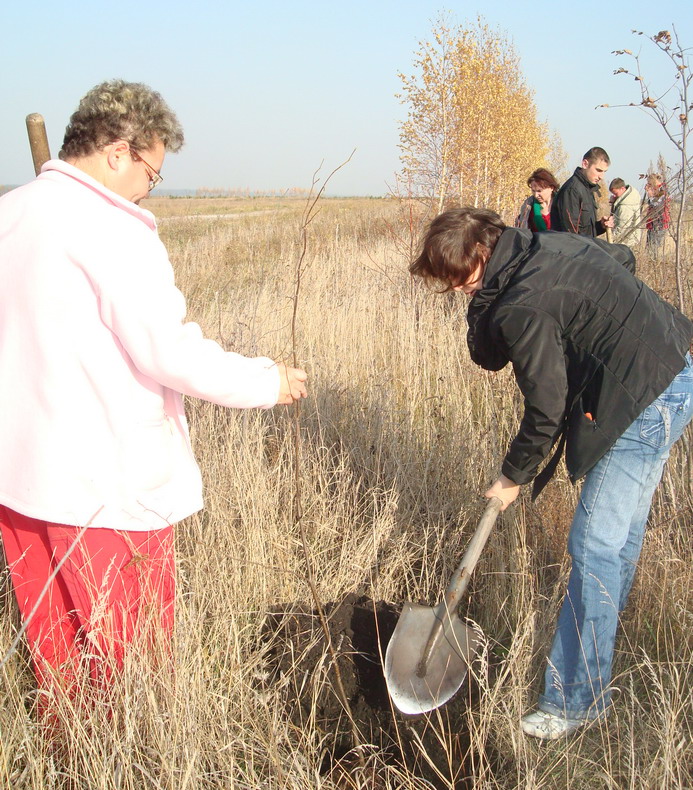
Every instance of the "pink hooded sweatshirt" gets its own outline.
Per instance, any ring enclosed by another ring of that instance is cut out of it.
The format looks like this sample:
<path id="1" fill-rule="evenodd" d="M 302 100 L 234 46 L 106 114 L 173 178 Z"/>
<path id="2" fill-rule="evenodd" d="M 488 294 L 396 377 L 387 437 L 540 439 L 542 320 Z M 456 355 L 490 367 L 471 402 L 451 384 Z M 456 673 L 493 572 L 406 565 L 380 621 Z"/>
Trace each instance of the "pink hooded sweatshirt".
<path id="1" fill-rule="evenodd" d="M 36 179 L 0 198 L 0 503 L 29 517 L 63 524 L 129 530 L 152 530 L 179 521 L 203 507 L 201 477 L 190 446 L 181 393 L 229 407 L 270 407 L 278 401 L 279 373 L 271 358 L 248 358 L 223 350 L 217 343 L 204 338 L 198 324 L 184 322 L 186 308 L 152 214 L 112 192 L 80 170 L 63 161 L 48 161 Z"/>

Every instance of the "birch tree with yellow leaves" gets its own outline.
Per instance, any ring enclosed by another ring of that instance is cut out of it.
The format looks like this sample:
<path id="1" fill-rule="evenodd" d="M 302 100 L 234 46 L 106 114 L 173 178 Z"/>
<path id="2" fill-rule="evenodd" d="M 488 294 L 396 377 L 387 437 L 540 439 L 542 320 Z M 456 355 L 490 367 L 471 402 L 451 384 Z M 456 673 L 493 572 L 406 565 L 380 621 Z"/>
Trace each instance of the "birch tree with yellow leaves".
<path id="1" fill-rule="evenodd" d="M 532 92 L 525 83 L 520 70 L 519 59 L 510 42 L 480 19 L 470 28 L 450 24 L 442 17 L 433 27 L 431 41 L 420 42 L 414 61 L 414 74 L 399 74 L 404 89 L 399 97 L 408 107 L 407 119 L 401 124 L 400 143 L 403 174 L 418 196 L 430 201 L 438 214 L 448 204 L 483 206 L 497 211 L 508 221 L 512 221 L 522 200 L 528 195 L 526 180 L 533 170 L 546 165 L 552 138 L 546 125 L 538 121 Z"/>
<path id="2" fill-rule="evenodd" d="M 441 212 L 447 195 L 451 188 L 456 130 L 454 43 L 447 28 L 443 22 L 433 31 L 433 41 L 420 43 L 413 63 L 418 75 L 409 78 L 400 72 L 404 92 L 402 100 L 409 103 L 409 116 L 403 127 L 400 137 L 404 173 L 416 193 L 425 190 L 437 198 L 437 213 Z"/>

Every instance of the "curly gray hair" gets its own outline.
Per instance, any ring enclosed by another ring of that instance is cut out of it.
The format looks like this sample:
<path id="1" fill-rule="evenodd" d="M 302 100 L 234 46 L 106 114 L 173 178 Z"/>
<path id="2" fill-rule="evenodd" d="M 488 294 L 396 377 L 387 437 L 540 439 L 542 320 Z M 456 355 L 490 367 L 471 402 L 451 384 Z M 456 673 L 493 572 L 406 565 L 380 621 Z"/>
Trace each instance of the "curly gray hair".
<path id="1" fill-rule="evenodd" d="M 63 159 L 86 156 L 116 140 L 127 140 L 135 151 L 149 150 L 159 139 L 167 151 L 176 152 L 182 147 L 184 140 L 183 130 L 176 116 L 159 94 L 144 84 L 127 82 L 123 80 L 111 80 L 95 86 L 82 98 L 77 109 L 70 118 L 59 157 Z"/>

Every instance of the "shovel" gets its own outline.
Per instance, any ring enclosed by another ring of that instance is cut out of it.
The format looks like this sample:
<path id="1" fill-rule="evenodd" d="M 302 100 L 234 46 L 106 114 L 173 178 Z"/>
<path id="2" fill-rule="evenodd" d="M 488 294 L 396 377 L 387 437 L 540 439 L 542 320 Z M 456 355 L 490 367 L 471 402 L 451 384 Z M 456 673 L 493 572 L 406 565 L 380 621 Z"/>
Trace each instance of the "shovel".
<path id="1" fill-rule="evenodd" d="M 461 622 L 456 613 L 457 607 L 467 587 L 470 578 L 502 506 L 501 500 L 493 496 L 489 502 L 471 539 L 460 564 L 451 578 L 443 600 L 433 608 L 406 602 L 386 651 L 384 671 L 387 686 L 391 699 L 399 710 L 407 714 L 418 714 L 430 711 L 447 702 L 461 686 L 480 640 L 476 632 Z"/>

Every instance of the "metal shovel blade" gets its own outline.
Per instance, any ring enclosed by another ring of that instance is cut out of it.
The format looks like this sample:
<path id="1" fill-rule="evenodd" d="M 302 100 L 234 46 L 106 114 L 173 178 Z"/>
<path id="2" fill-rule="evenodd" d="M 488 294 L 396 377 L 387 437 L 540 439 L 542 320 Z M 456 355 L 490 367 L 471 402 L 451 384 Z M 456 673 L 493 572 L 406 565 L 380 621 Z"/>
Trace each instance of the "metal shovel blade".
<path id="1" fill-rule="evenodd" d="M 463 624 L 455 614 L 450 617 L 442 605 L 433 608 L 407 602 L 403 606 L 402 613 L 386 651 L 384 672 L 390 696 L 398 709 L 405 714 L 419 714 L 433 710 L 448 701 L 458 690 L 464 681 L 468 668 L 480 641 L 476 632 Z M 421 659 L 432 631 L 442 618 L 448 619 L 425 667 L 421 667 Z"/>
<path id="2" fill-rule="evenodd" d="M 404 713 L 417 714 L 432 710 L 448 701 L 459 689 L 466 676 L 469 665 L 481 640 L 478 635 L 459 620 L 456 611 L 478 560 L 502 506 L 501 500 L 493 496 L 488 504 L 460 562 L 451 579 L 442 601 L 436 607 L 428 607 L 406 602 L 386 651 L 384 666 L 384 673 L 389 694 L 397 708 Z"/>

